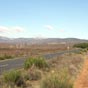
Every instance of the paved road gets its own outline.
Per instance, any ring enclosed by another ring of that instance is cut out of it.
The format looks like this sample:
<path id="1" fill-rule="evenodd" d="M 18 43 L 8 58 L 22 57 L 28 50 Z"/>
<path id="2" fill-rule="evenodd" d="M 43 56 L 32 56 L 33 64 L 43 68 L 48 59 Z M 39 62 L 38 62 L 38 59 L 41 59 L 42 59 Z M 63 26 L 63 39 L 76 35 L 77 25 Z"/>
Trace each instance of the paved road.
<path id="1" fill-rule="evenodd" d="M 23 57 L 21 58 L 22 57 L 14 59 L 3 61 L 0 62 L 0 73 L 1 75 L 4 71 L 8 71 L 12 69 L 18 69 L 23 67 L 24 61 L 25 61 L 27 57 Z M 70 50 L 68 51 L 64 51 L 51 54 L 47 54 L 43 55 L 44 58 L 49 59 L 53 57 L 61 55 L 66 53 L 75 52 L 79 52 L 79 50 Z"/>
<path id="2" fill-rule="evenodd" d="M 8 70 L 21 68 L 23 67 L 23 64 L 26 59 L 21 57 L 19 58 L 14 59 L 10 60 L 2 61 L 0 63 L 0 74 L 4 72 L 4 71 L 8 71 Z"/>
<path id="3" fill-rule="evenodd" d="M 45 57 L 47 59 L 52 59 L 54 57 L 59 56 L 66 53 L 73 53 L 71 52 L 75 53 L 80 51 L 82 49 L 77 49 L 73 50 L 69 50 L 61 51 L 56 53 L 50 54 L 46 54 L 42 56 Z"/>

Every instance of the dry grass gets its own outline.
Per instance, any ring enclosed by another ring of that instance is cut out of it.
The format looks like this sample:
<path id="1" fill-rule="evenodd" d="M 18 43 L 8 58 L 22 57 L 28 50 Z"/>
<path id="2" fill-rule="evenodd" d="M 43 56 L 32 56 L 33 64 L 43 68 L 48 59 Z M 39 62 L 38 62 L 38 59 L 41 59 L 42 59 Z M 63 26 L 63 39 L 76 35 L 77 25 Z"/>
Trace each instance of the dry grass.
<path id="1" fill-rule="evenodd" d="M 43 70 L 36 68 L 34 69 L 33 67 L 33 72 L 35 69 L 38 70 L 41 74 L 41 79 L 33 80 L 25 80 L 26 86 L 28 86 L 24 88 L 41 88 L 40 85 L 41 85 L 41 81 L 47 77 L 47 75 L 54 74 L 55 72 L 59 72 L 57 73 L 62 72 L 61 69 L 65 69 L 67 71 L 67 75 L 70 76 L 70 80 L 73 80 L 73 84 L 75 80 L 80 71 L 80 70 L 82 67 L 82 65 L 84 61 L 84 56 L 86 55 L 76 54 L 67 54 L 54 58 L 47 60 L 48 64 L 49 64 L 50 68 L 45 68 L 47 69 Z M 28 74 L 30 69 L 28 71 L 23 69 L 21 70 L 23 77 L 24 75 L 25 74 L 30 75 Z"/>
<path id="2" fill-rule="evenodd" d="M 81 68 L 84 61 L 83 57 L 84 59 L 84 56 L 80 54 L 71 54 L 69 55 L 68 53 L 67 55 L 63 55 L 56 58 L 50 60 L 49 62 L 51 65 L 52 67 L 50 68 L 55 70 L 56 69 L 57 70 L 65 68 L 64 67 L 68 69 L 70 75 L 76 77 L 78 73 L 79 73 Z"/>
<path id="3" fill-rule="evenodd" d="M 14 45 L 8 44 L 0 44 L 0 48 L 1 46 L 0 51 L 0 56 L 5 55 L 18 56 L 26 56 L 31 55 L 31 56 L 43 54 L 47 53 L 51 53 L 59 51 L 67 50 L 67 45 L 62 46 L 64 45 L 62 44 L 52 44 L 38 45 L 31 45 L 20 47 L 19 44 L 17 48 L 17 45 L 12 44 Z"/>

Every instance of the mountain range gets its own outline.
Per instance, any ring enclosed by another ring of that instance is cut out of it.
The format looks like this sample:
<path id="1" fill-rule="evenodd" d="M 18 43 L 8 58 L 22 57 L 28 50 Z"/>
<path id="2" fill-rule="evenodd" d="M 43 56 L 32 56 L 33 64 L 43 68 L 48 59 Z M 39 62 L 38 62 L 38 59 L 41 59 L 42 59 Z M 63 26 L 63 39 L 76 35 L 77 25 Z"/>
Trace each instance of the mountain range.
<path id="1" fill-rule="evenodd" d="M 75 38 L 9 38 L 0 36 L 0 43 L 10 43 L 19 44 L 23 43 L 32 44 L 47 44 L 60 43 L 77 43 L 88 42 L 88 40 Z"/>

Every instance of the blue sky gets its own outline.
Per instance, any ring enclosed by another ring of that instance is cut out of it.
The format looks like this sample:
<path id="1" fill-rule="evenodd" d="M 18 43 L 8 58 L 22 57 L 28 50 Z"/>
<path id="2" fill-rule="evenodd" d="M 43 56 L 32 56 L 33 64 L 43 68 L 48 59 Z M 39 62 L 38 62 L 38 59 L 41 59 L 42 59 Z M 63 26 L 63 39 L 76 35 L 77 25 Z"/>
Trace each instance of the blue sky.
<path id="1" fill-rule="evenodd" d="M 20 37 L 36 37 L 53 38 L 62 38 L 73 37 L 77 38 L 88 39 L 88 0 L 0 0 L 0 36 L 13 37 L 13 38 Z"/>

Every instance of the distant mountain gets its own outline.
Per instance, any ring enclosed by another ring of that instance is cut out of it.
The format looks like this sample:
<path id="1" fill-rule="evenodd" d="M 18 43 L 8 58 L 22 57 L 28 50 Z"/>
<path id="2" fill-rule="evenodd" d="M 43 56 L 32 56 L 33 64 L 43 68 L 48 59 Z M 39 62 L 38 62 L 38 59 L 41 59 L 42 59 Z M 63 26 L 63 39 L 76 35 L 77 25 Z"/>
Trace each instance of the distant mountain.
<path id="1" fill-rule="evenodd" d="M 88 42 L 88 40 L 81 39 L 73 38 L 48 38 L 44 39 L 38 38 L 9 38 L 0 36 L 0 43 L 9 43 L 20 44 L 24 43 L 31 44 L 47 44 L 60 43 L 77 43 Z"/>

